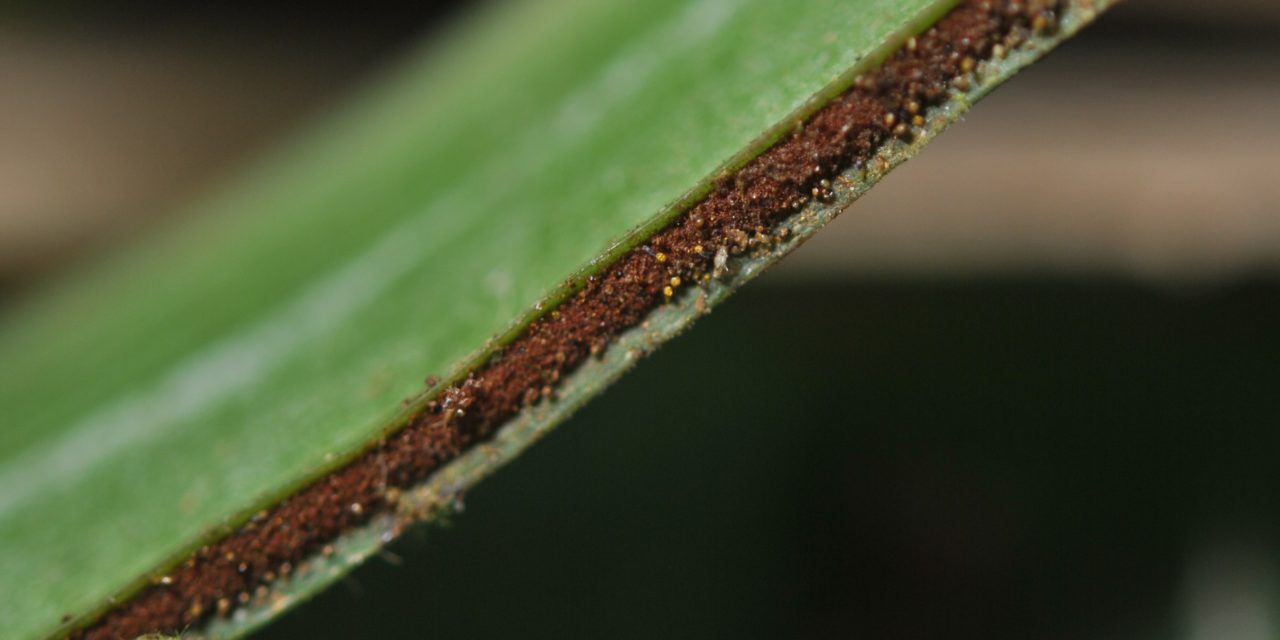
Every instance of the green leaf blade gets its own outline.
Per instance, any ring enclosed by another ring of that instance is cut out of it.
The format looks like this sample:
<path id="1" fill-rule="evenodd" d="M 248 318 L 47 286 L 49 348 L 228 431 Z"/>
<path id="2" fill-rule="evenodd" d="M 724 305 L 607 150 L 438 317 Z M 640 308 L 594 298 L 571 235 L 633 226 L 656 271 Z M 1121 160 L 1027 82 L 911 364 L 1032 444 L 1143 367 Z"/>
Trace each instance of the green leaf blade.
<path id="1" fill-rule="evenodd" d="M 954 3 L 929 0 L 787 3 L 697 0 L 619 3 L 607 11 L 588 3 L 544 2 L 476 20 L 473 34 L 407 68 L 368 98 L 204 206 L 191 223 L 177 227 L 45 297 L 7 322 L 0 348 L 0 547 L 24 550 L 0 560 L 0 581 L 9 596 L 0 606 L 0 619 L 14 620 L 16 638 L 52 633 L 62 615 L 87 612 L 226 524 L 271 501 L 376 438 L 399 414 L 401 401 L 421 391 L 423 376 L 466 368 L 469 356 L 630 229 L 650 223 L 725 163 L 762 144 L 760 137 L 908 27 L 928 22 Z"/>

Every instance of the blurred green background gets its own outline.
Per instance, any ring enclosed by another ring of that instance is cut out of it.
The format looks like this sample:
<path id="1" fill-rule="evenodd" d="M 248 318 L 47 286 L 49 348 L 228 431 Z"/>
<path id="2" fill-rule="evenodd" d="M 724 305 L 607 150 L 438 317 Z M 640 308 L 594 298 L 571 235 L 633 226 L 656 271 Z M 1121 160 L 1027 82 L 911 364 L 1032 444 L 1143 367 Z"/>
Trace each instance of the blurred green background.
<path id="1" fill-rule="evenodd" d="M 815 637 L 844 636 L 1280 638 L 1280 431 L 1280 180 L 1280 130 L 1273 117 L 1280 91 L 1280 9 L 1273 3 L 1130 0 L 1077 41 L 1020 76 L 775 271 L 750 286 L 473 494 L 452 526 L 411 534 L 342 585 L 272 626 L 263 637 Z M 170 218 L 164 214 L 212 189 L 276 140 L 322 115 L 466 9 L 463 2 L 389 3 L 301 11 L 287 3 L 134 2 L 18 3 L 0 13 L 0 308 Z"/>

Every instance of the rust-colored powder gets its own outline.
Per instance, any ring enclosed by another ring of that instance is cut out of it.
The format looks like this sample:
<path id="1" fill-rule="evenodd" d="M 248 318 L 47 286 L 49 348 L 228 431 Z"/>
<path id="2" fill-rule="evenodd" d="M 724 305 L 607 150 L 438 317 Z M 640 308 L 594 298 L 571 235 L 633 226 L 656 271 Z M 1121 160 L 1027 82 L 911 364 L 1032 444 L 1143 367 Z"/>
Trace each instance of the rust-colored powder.
<path id="1" fill-rule="evenodd" d="M 552 394 L 559 379 L 605 346 L 621 332 L 640 323 L 650 311 L 679 290 L 713 275 L 726 257 L 770 244 L 787 231 L 777 225 L 812 199 L 829 196 L 828 180 L 868 159 L 892 136 L 907 137 L 923 122 L 922 111 L 944 101 L 951 86 L 964 89 L 975 63 L 1018 45 L 1032 32 L 1055 28 L 1061 0 L 967 0 L 812 117 L 804 126 L 732 175 L 720 180 L 704 200 L 642 246 L 629 252 L 554 311 L 534 322 L 492 362 L 459 385 L 449 388 L 400 431 L 347 466 L 320 479 L 256 517 L 225 539 L 200 549 L 159 584 L 151 585 L 72 636 L 76 638 L 131 638 L 150 632 L 173 633 L 200 625 L 211 616 L 224 615 L 351 528 L 395 506 L 389 495 L 420 481 L 471 446 L 484 440 L 525 406 Z"/>

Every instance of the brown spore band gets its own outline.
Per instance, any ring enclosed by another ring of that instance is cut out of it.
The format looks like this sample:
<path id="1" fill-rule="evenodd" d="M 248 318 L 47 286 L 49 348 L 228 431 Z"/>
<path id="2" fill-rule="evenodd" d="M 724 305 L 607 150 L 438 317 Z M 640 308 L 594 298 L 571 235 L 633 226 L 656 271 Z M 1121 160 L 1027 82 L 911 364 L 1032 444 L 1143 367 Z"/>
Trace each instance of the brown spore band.
<path id="1" fill-rule="evenodd" d="M 943 104 L 952 89 L 966 91 L 978 61 L 1002 56 L 1036 33 L 1055 30 L 1064 0 L 967 0 L 893 54 L 877 69 L 866 74 L 790 134 L 736 172 L 717 180 L 709 194 L 675 221 L 592 277 L 560 306 L 532 322 L 523 333 L 463 381 L 444 390 L 401 429 L 347 465 L 319 479 L 256 516 L 228 537 L 204 546 L 165 576 L 70 636 L 79 639 L 132 638 L 149 633 L 173 633 L 199 627 L 213 616 L 224 616 L 263 593 L 314 554 L 325 552 L 341 534 L 395 508 L 397 495 L 491 435 L 525 406 L 553 398 L 559 379 L 602 350 L 622 332 L 641 323 L 651 311 L 686 288 L 720 275 L 731 256 L 769 247 L 786 237 L 787 227 L 779 225 L 811 201 L 830 197 L 830 180 L 868 161 L 891 138 L 909 138 L 923 125 L 926 109 Z"/>

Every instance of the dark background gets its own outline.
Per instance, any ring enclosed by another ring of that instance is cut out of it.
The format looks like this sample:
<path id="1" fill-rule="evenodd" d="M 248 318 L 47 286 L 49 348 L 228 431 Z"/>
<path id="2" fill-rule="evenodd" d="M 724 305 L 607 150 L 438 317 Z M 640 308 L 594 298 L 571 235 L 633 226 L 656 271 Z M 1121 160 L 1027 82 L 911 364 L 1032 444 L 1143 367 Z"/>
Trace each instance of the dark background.
<path id="1" fill-rule="evenodd" d="M 1130 0 L 1076 41 L 1019 77 L 779 268 L 749 287 L 471 495 L 454 524 L 410 535 L 339 586 L 273 625 L 262 637 L 783 637 L 1280 637 L 1280 470 L 1280 292 L 1275 275 L 1280 258 L 1280 131 L 1273 121 L 1280 94 L 1280 11 L 1274 3 Z M 305 7 L 283 2 L 166 1 L 11 3 L 0 19 L 0 308 L 96 255 L 118 249 L 293 130 L 311 123 L 468 9 L 462 1 Z"/>
<path id="2" fill-rule="evenodd" d="M 658 354 L 551 436 L 474 491 L 453 526 L 407 537 L 348 581 L 269 628 L 266 638 L 359 637 L 374 629 L 388 637 L 1006 637 L 1029 638 L 1122 637 L 1274 638 L 1275 577 L 1280 397 L 1275 391 L 1280 367 L 1280 299 L 1271 283 L 1242 284 L 1191 297 L 1115 283 L 1005 280 L 976 283 L 758 286 L 750 288 Z"/>

